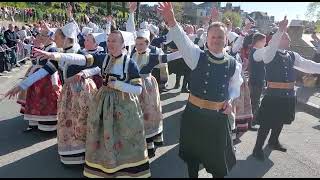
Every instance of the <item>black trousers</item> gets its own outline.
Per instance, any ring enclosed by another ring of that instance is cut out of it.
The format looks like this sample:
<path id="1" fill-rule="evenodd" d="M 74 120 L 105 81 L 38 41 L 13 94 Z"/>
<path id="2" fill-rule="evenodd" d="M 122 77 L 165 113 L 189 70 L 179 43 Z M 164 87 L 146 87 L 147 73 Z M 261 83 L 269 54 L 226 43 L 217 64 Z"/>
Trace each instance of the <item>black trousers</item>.
<path id="1" fill-rule="evenodd" d="M 17 64 L 17 59 L 16 48 L 12 48 L 12 50 L 10 52 L 10 56 L 11 58 L 10 63 L 13 65 Z"/>
<path id="2" fill-rule="evenodd" d="M 182 89 L 186 89 L 190 87 L 190 74 L 192 73 L 187 73 L 183 75 L 179 74 L 176 74 L 176 82 L 175 86 L 179 87 L 180 85 L 180 81 L 182 76 L 184 76 L 183 80 Z"/>
<path id="3" fill-rule="evenodd" d="M 259 126 L 261 127 L 259 128 L 256 143 L 254 149 L 255 151 L 259 151 L 262 150 L 263 146 L 268 135 L 270 130 L 270 128 L 267 128 L 263 126 Z M 268 144 L 275 144 L 279 143 L 279 137 L 281 132 L 283 128 L 283 124 L 279 126 L 272 129 L 271 131 L 271 135 L 269 139 Z"/>
<path id="4" fill-rule="evenodd" d="M 258 85 L 258 84 L 249 83 L 250 93 L 251 102 L 252 108 L 252 112 L 254 116 L 254 120 L 255 120 L 257 113 L 261 103 L 261 97 L 264 86 L 263 84 Z"/>
<path id="5" fill-rule="evenodd" d="M 1 52 L 0 55 L 0 73 L 4 71 L 9 71 L 11 70 L 10 59 L 9 61 L 7 54 L 6 56 L 5 52 Z"/>
<path id="6" fill-rule="evenodd" d="M 197 161 L 193 161 L 191 162 L 187 162 L 188 172 L 189 178 L 198 178 L 198 173 L 200 165 L 201 164 Z M 212 174 L 213 178 L 224 178 L 224 175 L 214 174 Z"/>

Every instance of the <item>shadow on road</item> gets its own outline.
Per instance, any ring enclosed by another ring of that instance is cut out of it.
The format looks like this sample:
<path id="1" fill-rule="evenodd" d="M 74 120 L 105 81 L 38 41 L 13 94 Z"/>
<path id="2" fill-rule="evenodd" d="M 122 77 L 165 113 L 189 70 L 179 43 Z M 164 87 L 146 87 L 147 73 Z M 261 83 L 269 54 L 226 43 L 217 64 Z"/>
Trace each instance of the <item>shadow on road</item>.
<path id="1" fill-rule="evenodd" d="M 182 108 L 185 104 L 186 106 L 187 100 L 182 100 L 184 101 L 176 101 L 172 103 L 162 106 L 162 112 L 163 114 L 169 112 Z"/>
<path id="2" fill-rule="evenodd" d="M 37 143 L 51 139 L 57 136 L 55 132 L 47 132 L 49 133 L 37 131 L 31 132 L 23 132 L 27 127 L 27 123 L 24 119 L 23 121 L 23 116 L 19 116 L 14 118 L 6 120 L 0 121 L 0 156 L 19 150 L 30 146 Z"/>
<path id="3" fill-rule="evenodd" d="M 264 150 L 266 157 L 265 161 L 262 162 L 255 159 L 252 155 L 248 156 L 246 160 L 237 160 L 237 164 L 236 165 L 229 174 L 229 175 L 225 177 L 230 178 L 261 178 L 271 169 L 274 164 L 269 158 L 271 151 L 269 148 L 265 148 Z"/>
<path id="4" fill-rule="evenodd" d="M 180 94 L 180 92 L 173 93 L 169 92 L 168 93 L 162 94 L 160 94 L 160 98 L 162 102 L 163 101 L 169 99 L 174 98 Z"/>
<path id="5" fill-rule="evenodd" d="M 60 162 L 59 157 L 57 151 L 57 144 L 44 150 L 38 152 L 20 160 L 0 168 L 0 177 L 4 177 L 11 178 L 15 177 L 18 178 L 44 178 L 48 177 L 53 178 L 79 178 L 83 177 L 82 173 L 83 169 L 83 165 L 76 165 L 68 166 L 64 165 Z"/>

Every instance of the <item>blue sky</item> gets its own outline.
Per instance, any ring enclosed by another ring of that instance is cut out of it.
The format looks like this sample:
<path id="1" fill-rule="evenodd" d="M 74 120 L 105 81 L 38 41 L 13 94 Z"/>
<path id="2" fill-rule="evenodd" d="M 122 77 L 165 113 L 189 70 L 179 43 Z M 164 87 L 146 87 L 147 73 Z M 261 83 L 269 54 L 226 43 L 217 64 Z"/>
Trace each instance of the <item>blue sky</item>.
<path id="1" fill-rule="evenodd" d="M 258 11 L 267 12 L 269 16 L 271 15 L 275 16 L 275 20 L 277 21 L 283 19 L 283 18 L 286 14 L 289 20 L 293 19 L 297 19 L 297 15 L 301 21 L 302 20 L 308 19 L 305 17 L 305 13 L 307 9 L 307 7 L 310 2 L 289 2 L 291 3 L 285 2 L 230 2 L 234 5 L 232 6 L 236 6 L 240 5 L 242 9 L 246 12 Z M 146 4 L 153 5 L 158 3 L 156 2 L 144 2 L 141 4 Z M 225 6 L 226 2 L 222 2 L 222 6 Z M 202 2 L 194 2 L 198 4 Z"/>

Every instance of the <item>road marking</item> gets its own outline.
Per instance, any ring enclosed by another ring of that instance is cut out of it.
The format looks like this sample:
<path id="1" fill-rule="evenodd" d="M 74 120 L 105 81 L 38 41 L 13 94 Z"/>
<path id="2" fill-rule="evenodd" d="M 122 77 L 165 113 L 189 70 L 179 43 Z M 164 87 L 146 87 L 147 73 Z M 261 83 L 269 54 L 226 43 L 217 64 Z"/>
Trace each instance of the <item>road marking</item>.
<path id="1" fill-rule="evenodd" d="M 57 144 L 57 138 L 55 138 L 35 144 L 26 148 L 21 149 L 10 153 L 2 156 L 0 156 L 0 167 L 2 167 L 20 160 L 31 155 L 48 148 Z"/>

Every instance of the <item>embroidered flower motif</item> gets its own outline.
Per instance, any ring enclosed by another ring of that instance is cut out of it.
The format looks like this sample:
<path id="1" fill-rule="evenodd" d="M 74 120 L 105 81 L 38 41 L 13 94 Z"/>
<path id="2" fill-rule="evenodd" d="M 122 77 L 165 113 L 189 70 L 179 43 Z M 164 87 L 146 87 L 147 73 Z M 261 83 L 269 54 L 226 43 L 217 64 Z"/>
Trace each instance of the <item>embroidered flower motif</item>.
<path id="1" fill-rule="evenodd" d="M 72 120 L 67 120 L 66 123 L 66 127 L 69 128 L 72 126 Z"/>

